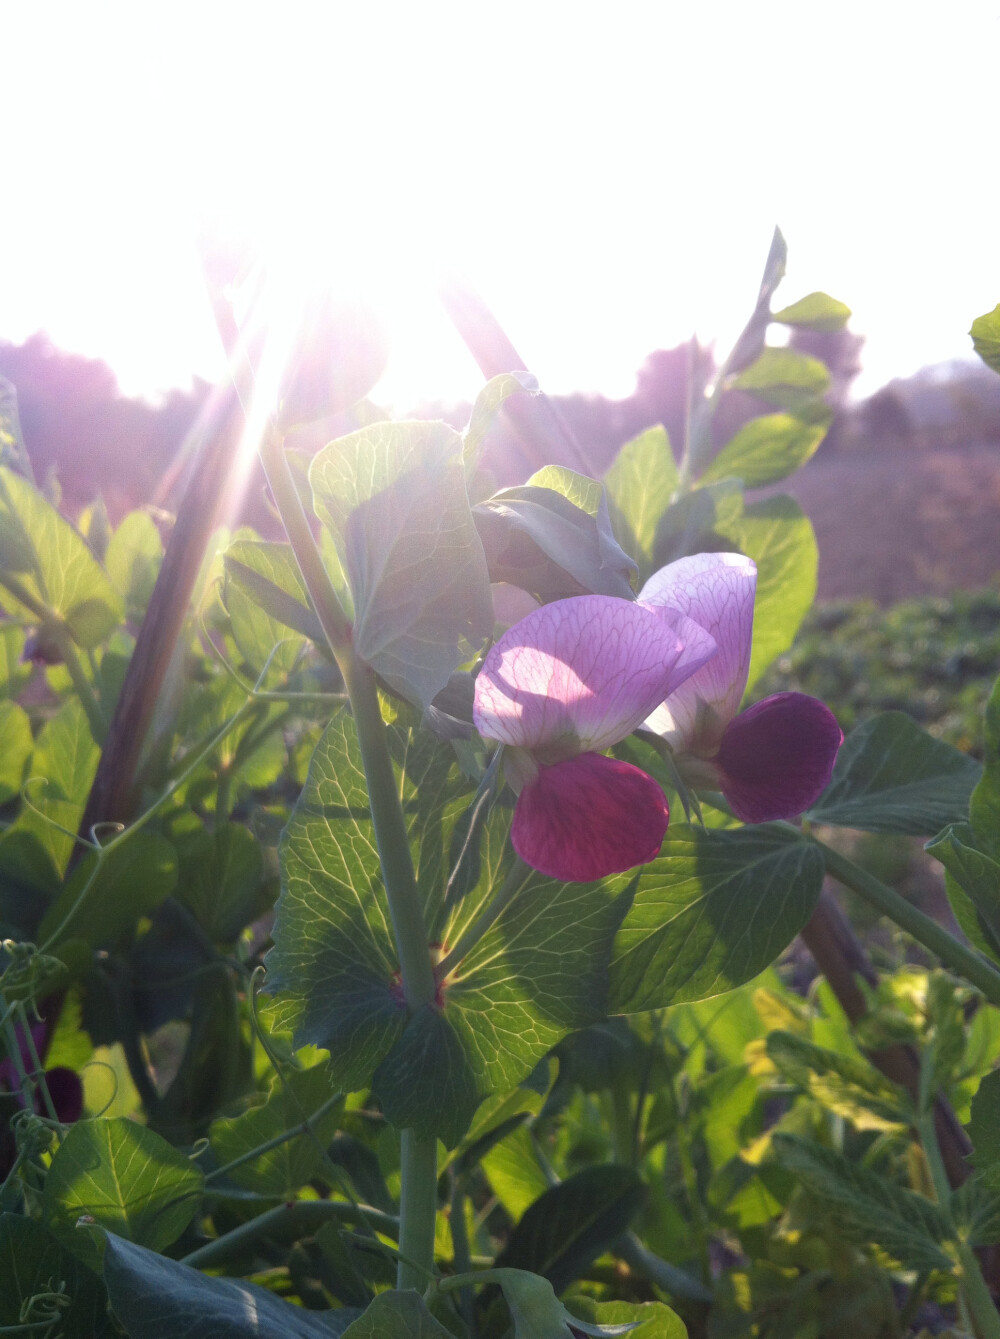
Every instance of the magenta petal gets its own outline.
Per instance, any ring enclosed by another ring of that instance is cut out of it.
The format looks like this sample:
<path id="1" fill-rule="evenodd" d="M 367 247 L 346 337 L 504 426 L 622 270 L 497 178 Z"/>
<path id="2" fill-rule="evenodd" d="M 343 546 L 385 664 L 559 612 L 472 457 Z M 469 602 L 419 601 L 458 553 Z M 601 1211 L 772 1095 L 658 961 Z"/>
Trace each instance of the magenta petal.
<path id="1" fill-rule="evenodd" d="M 587 882 L 630 869 L 657 857 L 668 825 L 668 804 L 661 788 L 649 775 L 628 763 L 591 753 L 587 753 L 540 769 L 536 780 L 520 791 L 510 832 L 514 849 L 524 861 L 548 876 L 567 882 Z"/>
<path id="2" fill-rule="evenodd" d="M 475 683 L 474 721 L 481 735 L 534 752 L 541 763 L 553 763 L 582 752 L 604 750 L 631 733 L 667 695 L 714 650 L 714 643 L 702 633 L 699 657 L 690 657 L 672 621 L 635 603 L 607 596 L 589 595 L 557 601 L 535 610 L 507 631 L 489 651 Z"/>
<path id="3" fill-rule="evenodd" d="M 80 1078 L 76 1072 L 66 1067 L 57 1066 L 45 1072 L 45 1080 L 59 1121 L 66 1124 L 76 1122 L 82 1116 L 84 1094 Z M 43 1098 L 40 1092 L 35 1095 L 36 1110 L 43 1115 L 47 1114 Z"/>
<path id="4" fill-rule="evenodd" d="M 843 735 L 832 712 L 819 700 L 801 693 L 789 692 L 772 695 L 736 716 L 726 728 L 715 762 L 720 773 L 723 792 L 737 816 L 745 822 L 756 823 L 790 818 L 808 809 L 827 786 Z"/>

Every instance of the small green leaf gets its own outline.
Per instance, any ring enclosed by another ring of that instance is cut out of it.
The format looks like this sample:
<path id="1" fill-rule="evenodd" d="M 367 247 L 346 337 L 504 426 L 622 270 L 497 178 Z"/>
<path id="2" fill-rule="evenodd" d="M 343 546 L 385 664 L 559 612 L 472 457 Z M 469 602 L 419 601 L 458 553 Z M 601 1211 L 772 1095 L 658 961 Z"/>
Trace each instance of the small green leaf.
<path id="1" fill-rule="evenodd" d="M 0 804 L 5 803 L 20 793 L 34 746 L 30 720 L 26 712 L 16 703 L 6 700 L 0 700 Z"/>
<path id="2" fill-rule="evenodd" d="M 747 506 L 738 520 L 725 529 L 725 533 L 758 567 L 748 692 L 772 662 L 790 647 L 815 597 L 818 567 L 818 549 L 812 525 L 794 498 L 780 495 Z"/>
<path id="3" fill-rule="evenodd" d="M 654 542 L 660 518 L 667 510 L 678 487 L 679 478 L 666 429 L 656 425 L 622 446 L 604 477 L 604 484 L 611 508 L 623 527 L 621 535 L 633 557 L 644 567 L 643 575 L 647 576 L 652 569 Z"/>
<path id="4" fill-rule="evenodd" d="M 546 1277 L 556 1293 L 561 1293 L 622 1235 L 641 1206 L 645 1196 L 644 1184 L 630 1168 L 606 1165 L 588 1167 L 549 1189 L 526 1210 L 496 1261 L 496 1267 L 523 1270 Z"/>
<path id="5" fill-rule="evenodd" d="M 452 671 L 472 657 L 493 630 L 493 616 L 488 571 L 466 492 L 461 437 L 444 423 L 379 423 L 328 444 L 314 459 L 310 471 L 316 514 L 331 531 L 349 579 L 356 615 L 352 641 L 358 654 L 402 695 L 426 707 L 447 682 Z"/>
<path id="6" fill-rule="evenodd" d="M 100 1256 L 99 1237 L 76 1231 L 76 1220 L 83 1215 L 132 1242 L 160 1251 L 177 1239 L 197 1212 L 205 1180 L 193 1162 L 152 1131 L 126 1118 L 81 1120 L 69 1129 L 52 1161 L 46 1178 L 43 1201 L 46 1218 L 59 1239 L 75 1254 L 93 1264 Z"/>
<path id="7" fill-rule="evenodd" d="M 971 1121 L 969 1127 L 969 1134 L 974 1150 L 971 1160 L 983 1177 L 987 1184 L 994 1188 L 1000 1188 L 1000 1070 L 990 1070 L 980 1081 L 979 1087 L 971 1103 Z"/>
<path id="8" fill-rule="evenodd" d="M 976 848 L 974 830 L 967 824 L 951 824 L 924 848 L 943 865 L 947 872 L 947 890 L 956 918 L 964 932 L 977 947 L 996 958 L 1000 953 L 1000 862 Z"/>
<path id="9" fill-rule="evenodd" d="M 953 1262 L 941 1246 L 954 1234 L 938 1206 L 924 1197 L 899 1186 L 868 1168 L 852 1163 L 834 1151 L 794 1135 L 779 1133 L 773 1137 L 772 1146 L 781 1166 L 798 1178 L 809 1190 L 828 1203 L 838 1218 L 859 1240 L 877 1243 L 907 1267 L 919 1270 L 937 1269 L 950 1270 Z"/>
<path id="10" fill-rule="evenodd" d="M 506 1268 L 493 1271 L 509 1309 L 514 1329 L 514 1339 L 575 1339 L 580 1334 L 591 1336 L 617 1336 L 635 1330 L 634 1324 L 598 1326 L 571 1313 L 558 1299 L 551 1283 L 538 1275 L 519 1269 Z"/>
<path id="11" fill-rule="evenodd" d="M 345 1339 L 454 1339 L 451 1333 L 435 1319 L 418 1293 L 414 1291 L 389 1291 L 377 1295 L 364 1313 L 342 1332 Z"/>
<path id="12" fill-rule="evenodd" d="M 1000 304 L 991 311 L 975 319 L 969 332 L 972 338 L 974 350 L 991 369 L 1000 373 Z"/>
<path id="13" fill-rule="evenodd" d="M 10 593 L 30 616 L 39 616 L 39 610 L 47 611 L 64 622 L 77 644 L 94 649 L 120 621 L 122 614 L 121 599 L 82 538 L 28 481 L 6 469 L 0 469 L 0 533 L 5 537 L 0 549 L 0 566 L 23 590 L 30 603 L 20 602 L 16 589 Z"/>
<path id="14" fill-rule="evenodd" d="M 781 413 L 756 417 L 739 429 L 713 460 L 699 480 L 702 485 L 729 477 L 740 478 L 745 488 L 755 488 L 786 478 L 810 459 L 825 436 L 827 425 L 823 423 L 807 423 L 789 414 Z"/>
<path id="15" fill-rule="evenodd" d="M 241 653 L 251 668 L 260 671 L 278 644 L 283 643 L 269 663 L 286 673 L 293 665 L 306 637 L 320 644 L 325 644 L 324 634 L 310 603 L 290 545 L 238 539 L 224 554 L 225 579 L 224 600 L 231 619 L 233 635 Z"/>
<path id="16" fill-rule="evenodd" d="M 870 719 L 852 731 L 841 748 L 829 786 L 807 816 L 813 821 L 874 832 L 887 832 L 918 836 L 937 832 L 948 823 L 961 822 L 967 814 L 971 794 L 981 774 L 979 763 L 921 730 L 909 716 L 893 710 Z"/>
<path id="17" fill-rule="evenodd" d="M 765 1044 L 768 1056 L 782 1075 L 818 1101 L 828 1110 L 849 1120 L 858 1130 L 899 1130 L 912 1120 L 911 1106 L 904 1093 L 865 1060 L 822 1047 L 785 1031 L 773 1031 L 768 1034 Z"/>
<path id="18" fill-rule="evenodd" d="M 733 388 L 749 391 L 758 397 L 785 409 L 794 410 L 810 405 L 824 395 L 829 388 L 830 376 L 824 364 L 817 359 L 787 348 L 765 348 L 756 360 L 739 374 L 731 384 Z"/>
<path id="19" fill-rule="evenodd" d="M 3 621 L 0 625 L 0 696 L 5 697 L 16 698 L 27 683 L 32 671 L 32 666 L 23 662 L 26 639 L 26 634 L 22 628 L 11 622 Z"/>
<path id="20" fill-rule="evenodd" d="M 597 1302 L 592 1298 L 579 1295 L 567 1299 L 567 1308 L 574 1316 L 588 1321 L 595 1326 L 608 1327 L 604 1332 L 614 1333 L 613 1326 L 630 1325 L 630 1339 L 687 1339 L 688 1332 L 681 1318 L 667 1306 L 660 1302 L 634 1303 L 621 1301 Z"/>
<path id="21" fill-rule="evenodd" d="M 810 294 L 771 316 L 773 322 L 818 332 L 831 333 L 843 330 L 852 314 L 851 309 L 841 302 L 820 291 Z"/>
<path id="22" fill-rule="evenodd" d="M 31 1334 L 23 1329 L 25 1304 L 33 1297 L 56 1290 L 60 1284 L 68 1305 L 59 1309 L 58 1339 L 101 1339 L 113 1333 L 107 1307 L 105 1291 L 99 1278 L 62 1247 L 40 1221 L 26 1216 L 5 1213 L 0 1216 L 0 1279 L 5 1284 L 0 1290 L 0 1327 L 6 1332 Z M 45 1331 L 39 1326 L 33 1333 L 42 1335 Z"/>
<path id="23" fill-rule="evenodd" d="M 44 794 L 50 798 L 60 798 L 83 806 L 90 790 L 101 751 L 93 739 L 85 712 L 78 700 L 70 700 L 43 726 L 36 741 L 32 763 L 32 775 L 47 781 Z"/>
<path id="24" fill-rule="evenodd" d="M 343 1335 L 359 1312 L 352 1309 L 312 1311 L 286 1303 L 262 1287 L 236 1280 L 209 1277 L 190 1267 L 109 1232 L 104 1257 L 104 1275 L 112 1311 L 131 1339 L 162 1339 L 166 1336 L 181 1336 L 185 1339 L 282 1339 L 329 1339 Z"/>
<path id="25" fill-rule="evenodd" d="M 520 1218 L 532 1203 L 548 1189 L 549 1183 L 539 1163 L 530 1132 L 522 1126 L 509 1134 L 500 1144 L 483 1155 L 482 1165 L 492 1189 L 507 1212 L 514 1219 Z"/>
<path id="26" fill-rule="evenodd" d="M 315 1115 L 334 1093 L 329 1064 L 320 1064 L 310 1069 L 289 1072 L 285 1083 L 276 1077 L 266 1102 L 236 1117 L 218 1119 L 210 1126 L 209 1139 L 220 1166 L 232 1162 Z M 343 1108 L 341 1101 L 312 1124 L 313 1136 L 303 1132 L 233 1169 L 227 1174 L 236 1183 L 261 1194 L 290 1198 L 317 1173 L 323 1161 L 323 1150 L 336 1133 Z"/>
<path id="27" fill-rule="evenodd" d="M 124 600 L 127 617 L 141 621 L 148 604 L 163 557 L 163 547 L 159 532 L 151 517 L 145 511 L 135 511 L 128 514 L 117 527 L 108 543 L 104 561 L 110 579 Z"/>
<path id="28" fill-rule="evenodd" d="M 226 822 L 215 826 L 211 833 L 200 827 L 177 841 L 180 860 L 179 898 L 194 915 L 212 942 L 231 941 L 267 907 L 262 898 L 263 859 L 260 844 L 243 824 Z"/>
<path id="29" fill-rule="evenodd" d="M 719 551 L 735 546 L 735 541 L 724 537 L 739 526 L 744 510 L 743 488 L 738 480 L 731 478 L 683 493 L 661 516 L 657 524 L 653 547 L 653 570 L 686 555 L 709 551 Z"/>
<path id="30" fill-rule="evenodd" d="M 501 374 L 492 378 L 477 395 L 464 436 L 463 454 L 467 473 L 471 476 L 479 462 L 488 432 L 505 401 L 514 395 L 525 393 L 536 395 L 539 390 L 537 380 L 531 373 L 524 371 L 515 371 Z"/>
<path id="31" fill-rule="evenodd" d="M 754 978 L 768 966 L 802 929 L 814 910 L 823 878 L 823 861 L 818 849 L 781 827 L 767 824 L 724 832 L 671 824 L 660 857 L 643 868 L 634 898 L 616 938 L 610 970 L 609 1013 L 635 1013 L 720 994 Z"/>

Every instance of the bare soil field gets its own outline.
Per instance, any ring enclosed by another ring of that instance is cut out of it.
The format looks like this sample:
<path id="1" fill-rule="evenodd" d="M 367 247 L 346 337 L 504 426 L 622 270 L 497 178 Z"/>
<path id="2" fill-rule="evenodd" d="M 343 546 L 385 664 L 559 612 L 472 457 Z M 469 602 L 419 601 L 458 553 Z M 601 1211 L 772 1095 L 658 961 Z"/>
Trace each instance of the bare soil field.
<path id="1" fill-rule="evenodd" d="M 946 594 L 953 589 L 984 586 L 1000 575 L 1000 443 L 931 450 L 904 449 L 868 456 L 858 452 L 817 458 L 781 487 L 795 495 L 815 526 L 820 554 L 818 599 L 869 597 L 883 606 L 919 594 Z"/>

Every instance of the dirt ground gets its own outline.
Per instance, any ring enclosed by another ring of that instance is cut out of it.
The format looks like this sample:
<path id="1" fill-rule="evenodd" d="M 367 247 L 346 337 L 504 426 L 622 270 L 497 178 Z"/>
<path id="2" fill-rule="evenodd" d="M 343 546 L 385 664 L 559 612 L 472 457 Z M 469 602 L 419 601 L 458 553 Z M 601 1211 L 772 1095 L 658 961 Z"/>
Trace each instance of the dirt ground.
<path id="1" fill-rule="evenodd" d="M 817 458 L 781 487 L 794 494 L 815 525 L 820 554 L 818 598 L 824 600 L 865 596 L 885 605 L 917 594 L 947 594 L 951 589 L 983 586 L 1000 575 L 1000 443 L 923 451 L 912 449 L 866 456 L 858 452 Z"/>

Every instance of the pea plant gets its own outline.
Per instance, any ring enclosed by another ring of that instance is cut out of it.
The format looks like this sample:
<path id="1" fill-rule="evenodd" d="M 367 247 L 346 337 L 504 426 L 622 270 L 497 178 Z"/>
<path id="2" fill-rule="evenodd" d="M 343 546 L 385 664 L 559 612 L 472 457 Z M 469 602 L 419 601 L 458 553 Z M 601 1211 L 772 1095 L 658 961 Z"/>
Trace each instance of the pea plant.
<path id="1" fill-rule="evenodd" d="M 10 396 L 3 403 L 0 480 L 0 926 L 0 1333 L 58 1336 L 458 1336 L 530 1339 L 633 1333 L 645 1339 L 917 1334 L 1000 1335 L 993 1296 L 1000 1220 L 1000 687 L 987 706 L 984 765 L 930 735 L 900 710 L 876 714 L 843 738 L 835 703 L 785 690 L 741 708 L 774 660 L 788 651 L 815 595 L 818 554 L 811 525 L 792 497 L 769 490 L 813 456 L 829 424 L 825 365 L 767 337 L 781 329 L 840 330 L 850 312 L 822 293 L 773 310 L 786 254 L 777 234 L 750 321 L 704 395 L 694 395 L 684 442 L 655 427 L 625 445 L 600 481 L 555 464 L 497 492 L 482 465 L 491 423 L 509 400 L 537 394 L 527 374 L 507 370 L 486 383 L 463 433 L 441 422 L 391 422 L 365 401 L 359 428 L 306 457 L 286 443 L 292 425 L 330 412 L 330 387 L 309 359 L 268 407 L 258 449 L 285 541 L 212 530 L 213 504 L 233 466 L 223 447 L 208 441 L 165 545 L 154 516 L 138 509 L 112 528 L 98 502 L 71 525 L 33 475 Z M 958 933 L 853 862 L 836 830 L 923 837 L 943 871 Z M 860 944 L 833 891 L 840 884 L 889 926 L 876 956 Z M 979 352 L 998 366 L 1000 307 L 973 327 Z M 755 409 L 725 441 L 718 408 L 738 390 Z"/>

